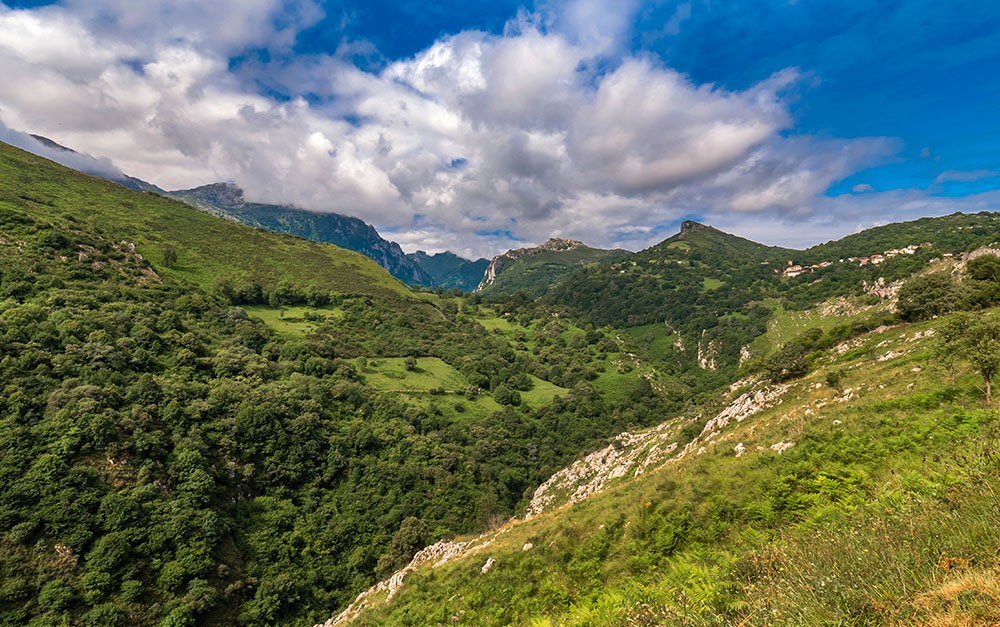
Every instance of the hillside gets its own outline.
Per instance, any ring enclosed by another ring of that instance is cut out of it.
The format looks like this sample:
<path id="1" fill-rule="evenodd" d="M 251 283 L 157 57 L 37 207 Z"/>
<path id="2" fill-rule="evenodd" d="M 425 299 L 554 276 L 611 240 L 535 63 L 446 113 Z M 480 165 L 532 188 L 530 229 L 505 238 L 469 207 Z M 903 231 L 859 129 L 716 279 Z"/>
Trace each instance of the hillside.
<path id="1" fill-rule="evenodd" d="M 988 212 L 981 212 L 976 214 L 957 213 L 935 218 L 923 218 L 908 222 L 897 223 L 871 228 L 835 241 L 815 246 L 805 251 L 804 259 L 833 259 L 855 255 L 867 255 L 929 242 L 938 254 L 948 253 L 960 254 L 981 246 L 993 244 L 1000 239 L 1000 215 Z"/>
<path id="2" fill-rule="evenodd" d="M 576 241 L 553 238 L 537 247 L 514 249 L 494 257 L 487 266 L 477 290 L 489 294 L 510 294 L 521 292 L 536 298 L 551 289 L 582 266 L 629 254 L 621 250 L 605 250 L 592 248 Z"/>
<path id="3" fill-rule="evenodd" d="M 170 196 L 247 225 L 279 233 L 288 234 L 319 242 L 329 243 L 358 252 L 372 259 L 397 278 L 408 284 L 432 286 L 436 285 L 430 274 L 425 271 L 402 251 L 398 244 L 386 240 L 370 225 L 356 218 L 330 213 L 311 212 L 287 206 L 246 202 L 241 189 L 232 185 L 219 183 L 188 190 L 170 191 Z"/>
<path id="4" fill-rule="evenodd" d="M 480 552 L 436 570 L 414 569 L 390 605 L 374 605 L 361 624 L 580 623 L 767 621 L 774 609 L 806 625 L 831 616 L 910 622 L 923 611 L 953 611 L 945 585 L 968 585 L 961 611 L 977 610 L 990 593 L 995 501 L 984 496 L 996 460 L 977 452 L 996 415 L 981 409 L 980 380 L 963 358 L 945 359 L 935 340 L 992 317 L 979 315 L 950 326 L 948 311 L 996 305 L 1000 297 L 996 259 L 947 260 L 922 247 L 875 264 L 837 263 L 794 278 L 782 275 L 788 251 L 761 246 L 694 223 L 654 250 L 578 268 L 567 284 L 607 272 L 610 294 L 635 278 L 678 282 L 672 292 L 654 282 L 653 297 L 670 294 L 676 325 L 595 325 L 596 315 L 553 300 L 414 293 L 365 256 L 336 247 L 240 225 L 168 199 L 86 176 L 0 144 L 0 530 L 0 624 L 293 625 L 321 622 L 414 558 Z M 847 568 L 830 556 L 894 549 L 848 573 L 829 599 L 810 587 L 816 567 Z M 852 531 L 841 544 L 826 538 L 826 563 L 796 548 L 841 527 Z M 428 543 L 486 532 L 474 545 L 449 544 L 420 554 Z M 890 583 L 852 596 L 855 583 L 875 573 Z M 901 579 L 886 576 L 884 564 L 913 564 Z M 871 280 L 916 275 L 900 288 Z M 959 533 L 942 544 L 939 518 Z M 932 553 L 951 569 L 942 574 L 929 567 Z M 487 551 L 497 561 L 481 576 Z M 531 518 L 523 524 L 504 525 L 514 515 Z M 901 549 L 920 546 L 907 563 Z M 730 389 L 739 373 L 754 376 Z"/>
<path id="5" fill-rule="evenodd" d="M 983 213 L 933 218 L 881 227 L 803 251 L 768 247 L 689 221 L 683 225 L 680 233 L 651 248 L 617 260 L 597 264 L 575 273 L 542 297 L 545 302 L 597 324 L 630 330 L 659 344 L 663 353 L 671 343 L 678 372 L 697 366 L 728 372 L 730 378 L 741 360 L 754 356 L 767 321 L 784 310 L 807 310 L 830 298 L 883 298 L 889 293 L 883 288 L 920 271 L 947 252 L 963 251 L 1000 239 L 1000 224 L 997 214 Z M 895 254 L 897 249 L 910 246 L 913 254 Z M 872 255 L 882 258 L 870 263 Z"/>
<path id="6" fill-rule="evenodd" d="M 382 575 L 403 564 L 429 537 L 474 532 L 511 516 L 545 477 L 630 424 L 649 425 L 670 406 L 646 380 L 661 381 L 648 363 L 619 372 L 617 364 L 631 347 L 594 329 L 552 319 L 546 312 L 520 313 L 518 323 L 472 301 L 413 294 L 381 268 L 358 253 L 224 221 L 178 202 L 82 175 L 6 145 L 0 145 L 0 526 L 0 625 L 294 625 L 320 621 Z"/>
<path id="7" fill-rule="evenodd" d="M 986 625 L 1000 622 L 1000 572 L 996 552 L 1000 542 L 996 441 L 999 434 L 995 408 L 984 405 L 972 364 L 960 360 L 953 367 L 939 356 L 938 339 L 950 320 L 883 328 L 837 345 L 815 358 L 813 373 L 781 383 L 745 379 L 716 402 L 652 429 L 626 433 L 555 476 L 536 492 L 527 519 L 513 520 L 482 536 L 440 544 L 418 555 L 412 567 L 326 624 L 589 625 L 660 624 L 714 625 L 895 624 Z"/>

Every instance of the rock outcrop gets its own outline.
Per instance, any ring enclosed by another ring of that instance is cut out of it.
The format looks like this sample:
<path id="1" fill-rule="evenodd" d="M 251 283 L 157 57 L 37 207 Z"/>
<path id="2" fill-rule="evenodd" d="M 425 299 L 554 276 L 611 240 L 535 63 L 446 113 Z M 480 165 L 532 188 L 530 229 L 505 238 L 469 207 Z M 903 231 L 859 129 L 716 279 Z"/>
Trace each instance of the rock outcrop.
<path id="1" fill-rule="evenodd" d="M 512 249 L 500 255 L 493 257 L 486 269 L 482 280 L 476 289 L 477 291 L 482 290 L 495 282 L 497 275 L 505 265 L 515 260 L 545 252 L 563 252 L 585 247 L 583 243 L 578 241 L 551 237 L 548 241 L 536 247 Z"/>

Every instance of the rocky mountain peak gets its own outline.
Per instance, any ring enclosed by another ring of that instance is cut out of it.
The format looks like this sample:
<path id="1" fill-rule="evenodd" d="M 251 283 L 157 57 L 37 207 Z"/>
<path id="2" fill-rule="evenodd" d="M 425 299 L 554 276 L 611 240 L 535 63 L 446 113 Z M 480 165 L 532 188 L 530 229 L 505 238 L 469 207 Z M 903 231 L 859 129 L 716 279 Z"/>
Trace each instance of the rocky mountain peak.
<path id="1" fill-rule="evenodd" d="M 699 229 L 707 228 L 706 226 L 696 221 L 690 220 L 685 220 L 681 225 L 680 229 L 680 233 L 682 234 Z"/>
<path id="2" fill-rule="evenodd" d="M 560 251 L 564 251 L 571 250 L 585 246 L 582 242 L 578 241 L 553 237 L 534 249 L 521 249 L 526 251 L 537 250 Z"/>

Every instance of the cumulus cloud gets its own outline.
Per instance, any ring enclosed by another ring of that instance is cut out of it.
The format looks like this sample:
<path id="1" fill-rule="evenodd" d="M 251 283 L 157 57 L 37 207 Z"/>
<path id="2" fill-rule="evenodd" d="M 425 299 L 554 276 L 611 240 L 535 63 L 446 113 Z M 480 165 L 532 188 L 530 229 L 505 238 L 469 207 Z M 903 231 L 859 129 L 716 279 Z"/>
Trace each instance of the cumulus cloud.
<path id="1" fill-rule="evenodd" d="M 519 14 L 501 36 L 472 31 L 446 36 L 416 56 L 368 72 L 333 54 L 301 58 L 287 53 L 297 31 L 319 19 L 313 2 L 254 1 L 129 3 L 124 0 L 72 0 L 61 6 L 35 10 L 0 9 L 0 114 L 11 127 L 47 135 L 69 146 L 111 158 L 124 171 L 171 190 L 222 180 L 236 181 L 252 199 L 356 215 L 391 235 L 409 249 L 453 250 L 478 257 L 558 235 L 598 245 L 640 248 L 666 236 L 663 228 L 692 213 L 749 225 L 764 214 L 778 221 L 814 219 L 832 208 L 821 196 L 830 184 L 901 149 L 895 142 L 883 138 L 840 139 L 795 136 L 784 93 L 801 81 L 801 72 L 790 68 L 740 92 L 696 83 L 651 57 L 621 53 L 637 5 L 585 0 L 546 3 L 538 14 Z M 233 67 L 232 56 L 261 47 L 272 51 L 272 60 Z M 285 91 L 292 97 L 278 99 L 261 92 L 260 83 Z"/>

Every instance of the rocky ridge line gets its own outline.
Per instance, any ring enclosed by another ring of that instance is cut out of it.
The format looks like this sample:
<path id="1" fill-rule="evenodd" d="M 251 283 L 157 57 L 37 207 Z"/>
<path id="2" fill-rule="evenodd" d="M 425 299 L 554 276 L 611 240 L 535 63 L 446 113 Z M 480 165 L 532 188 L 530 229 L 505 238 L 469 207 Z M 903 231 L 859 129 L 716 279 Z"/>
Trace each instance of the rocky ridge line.
<path id="1" fill-rule="evenodd" d="M 577 249 L 585 246 L 582 242 L 558 238 L 552 238 L 536 247 L 513 249 L 492 258 L 476 291 L 482 290 L 495 282 L 496 276 L 505 264 L 524 257 L 545 252 L 562 252 Z"/>
<path id="2" fill-rule="evenodd" d="M 677 437 L 681 422 L 674 418 L 645 431 L 620 433 L 609 446 L 592 453 L 556 473 L 536 490 L 523 519 L 513 518 L 500 528 L 486 532 L 469 541 L 441 541 L 418 552 L 407 566 L 358 595 L 344 610 L 327 621 L 313 627 L 336 627 L 348 624 L 376 602 L 382 593 L 386 594 L 384 602 L 388 603 L 402 586 L 407 575 L 417 568 L 430 563 L 432 568 L 484 551 L 501 535 L 507 533 L 510 529 L 554 508 L 581 502 L 603 491 L 613 481 L 630 474 L 635 477 L 677 461 L 692 453 L 700 454 L 706 451 L 705 445 L 733 421 L 740 422 L 775 405 L 790 385 L 762 386 L 741 394 L 709 421 L 698 435 L 681 449 Z M 731 386 L 732 391 L 754 384 L 753 380 L 745 380 Z M 566 495 L 565 501 L 557 498 L 561 495 Z"/>

